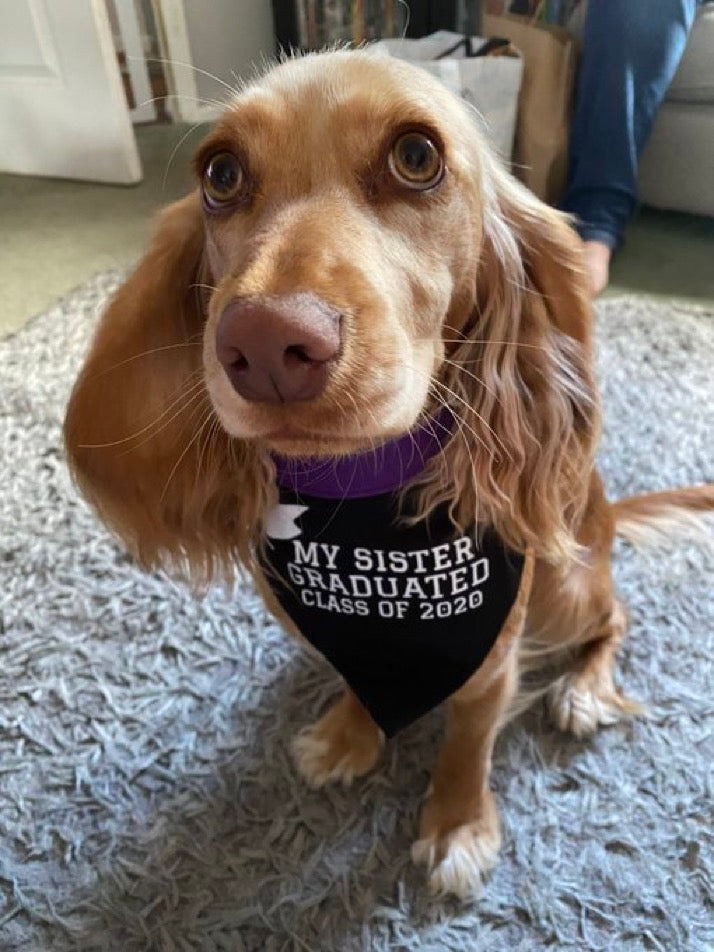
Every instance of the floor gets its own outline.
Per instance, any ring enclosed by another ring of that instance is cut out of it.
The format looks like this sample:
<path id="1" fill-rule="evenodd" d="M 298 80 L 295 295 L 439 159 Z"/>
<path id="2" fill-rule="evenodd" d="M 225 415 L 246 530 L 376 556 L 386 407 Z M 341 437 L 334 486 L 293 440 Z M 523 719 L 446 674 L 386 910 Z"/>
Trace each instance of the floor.
<path id="1" fill-rule="evenodd" d="M 185 193 L 191 185 L 190 161 L 193 149 L 201 137 L 201 129 L 178 125 L 154 124 L 135 127 L 145 180 L 136 186 L 115 186 L 66 180 L 0 175 L 0 220 L 3 234 L 0 238 L 0 284 L 3 304 L 0 313 L 0 335 L 18 328 L 30 317 L 44 310 L 59 297 L 101 270 L 129 265 L 139 256 L 150 235 L 152 218 L 160 207 Z"/>
<path id="2" fill-rule="evenodd" d="M 31 317 L 47 308 L 54 300 L 102 269 L 127 266 L 138 257 L 148 238 L 153 214 L 163 205 L 184 193 L 191 186 L 190 161 L 193 150 L 201 137 L 201 127 L 159 124 L 136 127 L 136 133 L 145 175 L 143 183 L 132 187 L 102 185 L 62 180 L 0 175 L 0 220 L 3 234 L 0 243 L 0 282 L 4 301 L 0 314 L 0 335 L 19 328 Z M 628 230 L 626 243 L 613 263 L 611 293 L 628 291 L 714 302 L 714 219 L 644 209 Z"/>

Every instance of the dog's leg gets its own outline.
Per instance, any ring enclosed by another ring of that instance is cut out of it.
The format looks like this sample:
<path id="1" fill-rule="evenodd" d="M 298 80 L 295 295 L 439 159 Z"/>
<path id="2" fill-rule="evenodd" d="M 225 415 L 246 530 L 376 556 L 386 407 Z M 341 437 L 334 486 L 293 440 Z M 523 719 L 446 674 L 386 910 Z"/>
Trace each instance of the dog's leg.
<path id="1" fill-rule="evenodd" d="M 368 772 L 375 764 L 384 741 L 384 735 L 364 707 L 349 689 L 345 689 L 344 694 L 316 723 L 301 731 L 293 741 L 292 750 L 298 770 L 309 785 L 316 788 L 330 781 L 340 781 L 347 786 L 356 777 Z"/>
<path id="2" fill-rule="evenodd" d="M 436 894 L 452 893 L 464 898 L 478 894 L 486 874 L 496 862 L 501 840 L 498 812 L 489 784 L 493 745 L 504 713 L 515 693 L 517 681 L 517 653 L 514 649 L 507 656 L 499 672 L 485 684 L 478 673 L 449 700 L 447 735 L 433 779 L 431 791 L 423 808 L 419 838 L 412 847 L 412 857 L 416 863 L 425 862 L 430 872 L 430 890 Z"/>
<path id="3" fill-rule="evenodd" d="M 430 889 L 435 894 L 453 893 L 463 898 L 479 894 L 485 876 L 496 861 L 501 839 L 498 812 L 489 784 L 493 746 L 504 716 L 517 690 L 519 641 L 522 635 L 534 576 L 534 555 L 529 549 L 526 553 L 519 592 L 495 644 L 481 667 L 449 700 L 447 732 L 427 800 L 422 811 L 419 839 L 413 844 L 412 857 L 416 863 L 426 863 L 430 872 Z"/>
<path id="4" fill-rule="evenodd" d="M 615 597 L 611 569 L 611 554 L 615 528 L 612 509 L 605 497 L 600 479 L 594 473 L 588 509 L 577 539 L 585 548 L 585 556 L 563 575 L 559 569 L 542 562 L 537 563 L 524 644 L 526 653 L 536 645 L 536 655 L 565 651 L 570 660 L 568 670 L 553 683 L 548 692 L 549 708 L 557 726 L 581 738 L 593 733 L 599 725 L 612 724 L 624 717 L 642 712 L 642 706 L 627 697 L 616 687 L 614 678 L 616 655 L 626 633 L 627 619 L 625 610 Z"/>
<path id="5" fill-rule="evenodd" d="M 593 734 L 599 726 L 612 724 L 625 717 L 642 713 L 644 709 L 641 704 L 625 696 L 615 684 L 614 679 L 616 655 L 626 632 L 627 622 L 626 612 L 619 602 L 613 598 L 611 610 L 593 638 L 583 645 L 571 669 L 559 677 L 549 689 L 548 702 L 552 717 L 561 730 L 570 732 L 579 738 Z"/>

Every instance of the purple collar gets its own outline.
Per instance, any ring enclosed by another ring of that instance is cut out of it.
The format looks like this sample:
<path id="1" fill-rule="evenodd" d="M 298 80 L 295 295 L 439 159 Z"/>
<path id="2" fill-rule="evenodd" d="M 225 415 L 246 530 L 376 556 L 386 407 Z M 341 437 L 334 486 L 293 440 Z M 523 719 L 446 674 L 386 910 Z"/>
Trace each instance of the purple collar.
<path id="1" fill-rule="evenodd" d="M 453 419 L 452 412 L 445 408 L 436 417 L 425 419 L 408 433 L 378 446 L 373 450 L 347 456 L 330 458 L 290 457 L 273 454 L 279 487 L 302 494 L 331 499 L 352 499 L 379 495 L 399 489 L 423 471 L 427 464 L 443 447 L 450 437 Z"/>

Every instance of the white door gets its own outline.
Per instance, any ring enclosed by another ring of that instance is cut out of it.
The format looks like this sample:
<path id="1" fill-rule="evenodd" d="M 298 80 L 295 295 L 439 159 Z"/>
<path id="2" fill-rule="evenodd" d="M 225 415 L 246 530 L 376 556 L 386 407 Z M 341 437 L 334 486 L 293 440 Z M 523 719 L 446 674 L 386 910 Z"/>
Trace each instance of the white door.
<path id="1" fill-rule="evenodd" d="M 120 75 L 104 0 L 0 0 L 0 171 L 131 184 L 141 179 L 141 167 Z"/>

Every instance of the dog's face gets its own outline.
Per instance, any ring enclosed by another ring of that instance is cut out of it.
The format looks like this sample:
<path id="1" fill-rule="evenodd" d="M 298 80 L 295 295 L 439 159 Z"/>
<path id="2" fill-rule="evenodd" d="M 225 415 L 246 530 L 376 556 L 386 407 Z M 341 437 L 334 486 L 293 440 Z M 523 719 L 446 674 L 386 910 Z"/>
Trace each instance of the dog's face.
<path id="1" fill-rule="evenodd" d="M 238 96 L 203 144 L 196 159 L 205 219 L 205 251 L 212 288 L 202 350 L 208 391 L 222 425 L 231 436 L 265 440 L 272 449 L 295 454 L 350 452 L 411 428 L 430 399 L 430 386 L 444 355 L 444 341 L 463 327 L 474 303 L 474 268 L 480 237 L 478 163 L 466 111 L 430 77 L 398 61 L 368 53 L 340 52 L 287 61 Z"/>
<path id="2" fill-rule="evenodd" d="M 449 403 L 455 430 L 423 486 L 418 511 L 449 497 L 459 524 L 486 521 L 515 549 L 529 545 L 551 560 L 569 559 L 575 549 L 572 528 L 582 510 L 598 432 L 598 411 L 591 370 L 589 310 L 577 237 L 564 219 L 511 178 L 492 154 L 471 110 L 427 72 L 399 60 L 363 51 L 309 55 L 280 64 L 236 96 L 196 155 L 197 189 L 162 213 L 153 244 L 107 308 L 68 407 L 65 432 L 70 464 L 89 498 L 147 564 L 185 558 L 199 578 L 241 559 L 249 562 L 275 484 L 271 451 L 302 456 L 349 454 L 406 432 L 440 404 Z"/>

